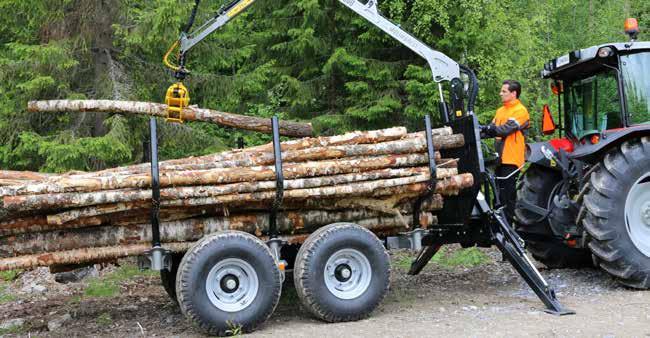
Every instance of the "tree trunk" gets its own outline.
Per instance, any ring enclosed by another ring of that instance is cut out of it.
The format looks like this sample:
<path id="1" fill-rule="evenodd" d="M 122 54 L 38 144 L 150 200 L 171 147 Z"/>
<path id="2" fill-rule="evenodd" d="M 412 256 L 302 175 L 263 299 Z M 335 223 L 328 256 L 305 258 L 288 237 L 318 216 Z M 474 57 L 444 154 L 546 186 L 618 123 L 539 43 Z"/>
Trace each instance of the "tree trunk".
<path id="1" fill-rule="evenodd" d="M 167 117 L 167 105 L 158 103 L 147 102 L 102 100 L 51 100 L 47 101 L 29 101 L 28 110 L 32 112 L 100 112 L 130 114 L 140 114 L 161 117 Z M 191 106 L 183 110 L 183 119 L 189 121 L 204 121 L 241 129 L 271 133 L 271 119 L 234 114 L 207 109 L 203 109 Z M 310 136 L 314 133 L 311 124 L 287 121 L 280 121 L 280 134 L 285 136 L 304 137 Z"/>
<path id="2" fill-rule="evenodd" d="M 79 230 L 31 233 L 0 239 L 0 254 L 5 257 L 38 253 L 117 245 L 149 243 L 152 237 L 150 224 L 141 224 L 127 227 L 106 226 Z M 325 225 L 344 221 L 358 224 L 369 229 L 395 230 L 394 232 L 407 231 L 412 224 L 412 215 L 398 215 L 390 216 L 382 215 L 378 212 L 360 209 L 332 212 L 315 210 L 298 212 L 285 212 L 278 214 L 277 221 L 278 232 L 287 235 L 310 233 Z M 233 215 L 226 217 L 193 218 L 188 220 L 160 223 L 161 242 L 178 242 L 195 241 L 209 234 L 226 230 L 238 230 L 261 236 L 269 233 L 269 213 L 264 213 L 253 214 Z M 428 225 L 432 224 L 435 219 L 433 215 L 425 212 L 421 216 L 421 221 Z"/>
<path id="3" fill-rule="evenodd" d="M 334 136 L 306 138 L 281 142 L 281 148 L 282 152 L 300 150 L 315 147 L 320 147 L 335 146 L 357 144 L 371 144 L 395 140 L 403 138 L 408 135 L 405 127 L 395 127 L 381 130 L 369 131 L 356 131 Z M 237 149 L 216 154 L 164 161 L 159 163 L 160 171 L 170 170 L 174 167 L 183 165 L 213 163 L 232 160 L 243 153 L 252 152 L 273 152 L 273 144 L 269 143 L 264 145 L 242 149 Z M 150 163 L 141 164 L 124 167 L 114 168 L 88 174 L 101 176 L 106 173 L 122 172 L 126 174 L 144 173 L 150 170 Z M 452 135 L 451 128 L 441 128 L 433 130 L 441 135 Z"/>
<path id="4" fill-rule="evenodd" d="M 4 198 L 5 210 L 48 210 L 120 202 L 125 202 L 126 197 L 132 200 L 145 200 L 151 198 L 151 191 L 145 190 L 132 189 L 132 190 L 103 191 L 90 193 L 73 193 L 15 196 L 8 196 Z M 258 191 L 261 182 L 247 184 L 242 183 L 231 185 L 210 187 L 165 189 L 165 194 L 161 190 L 162 206 L 181 205 L 185 206 L 194 205 L 227 204 L 236 201 L 255 201 L 274 200 L 276 191 Z M 426 171 L 412 176 L 357 182 L 327 186 L 318 186 L 311 188 L 302 188 L 284 190 L 284 197 L 288 199 L 358 196 L 372 193 L 377 190 L 429 181 L 429 175 Z M 442 173 L 438 176 L 447 177 L 437 182 L 437 192 L 444 194 L 456 194 L 458 190 L 473 185 L 472 174 L 457 175 L 449 177 L 453 172 Z M 264 182 L 271 189 L 275 188 L 275 182 Z M 439 169 L 448 171 L 453 169 Z M 197 202 L 201 204 L 192 204 Z"/>
<path id="5" fill-rule="evenodd" d="M 8 210 L 47 209 L 57 209 L 114 203 L 119 203 L 150 200 L 152 196 L 151 190 L 131 189 L 81 193 L 73 193 L 29 195 L 10 197 L 5 198 L 5 206 Z M 393 178 L 405 177 L 424 174 L 428 174 L 428 168 L 422 167 L 415 168 L 386 169 L 367 172 L 289 180 L 284 182 L 285 191 L 300 189 L 330 186 L 342 186 L 350 183 L 366 181 L 376 181 Z M 194 198 L 204 198 L 236 193 L 250 193 L 276 189 L 276 181 L 253 181 L 230 184 L 211 186 L 166 188 L 160 190 L 161 200 L 172 200 Z M 457 174 L 457 169 L 437 169 L 437 179 L 446 178 Z"/>
<path id="6" fill-rule="evenodd" d="M 137 175 L 117 175 L 109 177 L 81 178 L 58 177 L 38 184 L 19 186 L 13 186 L 0 188 L 0 195 L 4 195 L 5 208 L 15 200 L 20 200 L 19 196 L 7 196 L 11 195 L 41 194 L 125 189 L 134 188 L 150 188 L 152 178 L 147 173 Z M 363 158 L 343 159 L 325 161 L 298 163 L 288 163 L 283 166 L 284 179 L 289 179 L 360 172 L 388 168 L 410 167 L 428 163 L 427 154 L 407 154 L 405 155 L 389 155 Z M 275 166 L 260 166 L 259 167 L 237 168 L 219 168 L 215 169 L 165 173 L 160 173 L 160 187 L 179 186 L 209 185 L 256 181 L 275 180 Z"/>
<path id="7" fill-rule="evenodd" d="M 101 261 L 129 256 L 140 255 L 151 248 L 151 244 L 139 244 L 135 245 L 122 245 L 107 247 L 96 247 L 66 251 L 42 253 L 38 254 L 15 257 L 11 257 L 0 259 L 0 271 L 19 269 L 27 269 L 42 266 L 47 266 L 69 264 L 77 264 Z M 163 246 L 169 250 L 176 252 L 185 252 L 192 246 L 192 242 L 184 243 L 167 243 Z"/>

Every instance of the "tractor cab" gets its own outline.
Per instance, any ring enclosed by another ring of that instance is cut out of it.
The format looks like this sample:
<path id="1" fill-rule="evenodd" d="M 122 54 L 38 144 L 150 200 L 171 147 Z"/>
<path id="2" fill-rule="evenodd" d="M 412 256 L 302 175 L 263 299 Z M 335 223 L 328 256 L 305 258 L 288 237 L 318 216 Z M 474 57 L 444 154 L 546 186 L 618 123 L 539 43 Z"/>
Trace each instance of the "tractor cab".
<path id="1" fill-rule="evenodd" d="M 542 72 L 542 77 L 551 79 L 553 91 L 558 97 L 558 108 L 561 118 L 564 122 L 562 128 L 566 133 L 567 139 L 576 145 L 598 144 L 610 134 L 619 132 L 624 128 L 639 126 L 650 123 L 650 77 L 647 72 L 650 67 L 650 42 L 629 42 L 604 44 L 570 52 L 547 63 Z M 546 117 L 544 129 L 553 131 L 553 127 L 547 126 L 550 120 Z"/>
<path id="2" fill-rule="evenodd" d="M 544 67 L 542 77 L 551 80 L 553 92 L 557 95 L 560 134 L 548 141 L 527 144 L 527 161 L 529 165 L 524 174 L 517 193 L 516 229 L 525 240 L 532 255 L 551 268 L 591 266 L 596 263 L 622 283 L 630 287 L 646 289 L 650 288 L 650 75 L 650 42 L 636 41 L 638 26 L 635 19 L 628 19 L 625 26 L 630 42 L 604 44 L 574 51 L 550 61 Z M 549 107 L 544 108 L 542 129 L 545 134 L 553 134 L 556 128 Z"/>

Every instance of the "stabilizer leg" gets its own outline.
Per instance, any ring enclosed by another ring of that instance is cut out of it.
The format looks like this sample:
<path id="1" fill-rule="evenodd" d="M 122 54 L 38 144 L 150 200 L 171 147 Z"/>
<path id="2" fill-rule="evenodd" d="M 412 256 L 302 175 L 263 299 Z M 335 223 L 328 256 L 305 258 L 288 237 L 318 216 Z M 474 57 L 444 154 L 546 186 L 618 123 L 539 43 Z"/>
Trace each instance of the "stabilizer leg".
<path id="1" fill-rule="evenodd" d="M 443 245 L 437 244 L 422 248 L 415 260 L 412 262 L 411 267 L 408 273 L 410 275 L 418 275 L 422 270 L 428 263 L 432 258 L 440 249 Z"/>
<path id="2" fill-rule="evenodd" d="M 546 312 L 556 315 L 562 315 L 575 314 L 575 311 L 564 308 L 561 303 L 557 300 L 554 289 L 550 287 L 539 272 L 534 265 L 526 255 L 523 246 L 523 241 L 512 229 L 508 223 L 503 212 L 502 208 L 490 214 L 490 223 L 494 244 L 500 249 L 504 256 L 513 266 L 544 304 L 547 308 Z"/>

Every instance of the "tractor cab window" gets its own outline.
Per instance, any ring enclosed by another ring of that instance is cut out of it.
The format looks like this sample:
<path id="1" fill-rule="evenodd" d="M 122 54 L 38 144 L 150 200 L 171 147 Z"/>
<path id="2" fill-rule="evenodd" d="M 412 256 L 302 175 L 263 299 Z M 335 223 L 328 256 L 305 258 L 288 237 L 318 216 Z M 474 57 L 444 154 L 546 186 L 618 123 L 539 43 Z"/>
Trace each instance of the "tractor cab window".
<path id="1" fill-rule="evenodd" d="M 608 129 L 618 128 L 622 126 L 618 88 L 616 72 L 612 70 L 607 70 L 594 76 L 574 81 L 568 84 L 568 89 L 565 93 L 566 107 L 568 114 L 572 134 L 579 139 L 590 134 L 601 132 Z"/>
<path id="2" fill-rule="evenodd" d="M 647 72 L 650 67 L 650 52 L 636 54 L 622 55 L 620 58 L 621 69 L 624 80 L 624 88 L 630 125 L 650 123 L 650 77 Z"/>

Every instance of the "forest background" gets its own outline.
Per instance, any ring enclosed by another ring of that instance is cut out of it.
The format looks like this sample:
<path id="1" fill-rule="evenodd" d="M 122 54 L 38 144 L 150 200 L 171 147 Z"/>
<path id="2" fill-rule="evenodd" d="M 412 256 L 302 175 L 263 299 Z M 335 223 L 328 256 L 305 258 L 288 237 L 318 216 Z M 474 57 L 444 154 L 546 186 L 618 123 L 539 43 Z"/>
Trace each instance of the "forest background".
<path id="1" fill-rule="evenodd" d="M 27 113 L 27 101 L 38 99 L 106 99 L 163 102 L 166 88 L 174 81 L 160 60 L 171 43 L 177 39 L 195 1 L 185 0 L 0 0 L 0 169 L 64 172 L 70 170 L 94 170 L 143 161 L 148 137 L 148 123 L 145 117 L 87 113 L 77 114 Z M 187 67 L 193 72 L 186 82 L 194 105 L 229 112 L 267 117 L 277 114 L 283 119 L 311 121 L 319 135 L 403 125 L 412 130 L 422 130 L 422 117 L 428 113 L 437 118 L 437 86 L 423 60 L 335 0 L 259 0 L 246 12 L 191 51 Z M 612 0 L 380 0 L 381 13 L 434 48 L 475 70 L 481 85 L 476 110 L 482 122 L 489 121 L 500 104 L 498 91 L 504 79 L 517 79 L 524 85 L 522 100 L 532 115 L 532 135 L 538 135 L 541 106 L 553 101 L 549 84 L 538 76 L 545 62 L 569 51 L 601 43 L 626 40 L 622 27 L 626 17 L 637 17 L 644 40 L 644 25 L 650 25 L 650 1 Z M 239 137 L 249 146 L 269 141 L 269 136 L 205 123 L 160 124 L 160 152 L 163 159 L 205 154 L 236 146 Z M 225 1 L 202 0 L 196 23 L 206 21 Z"/>

